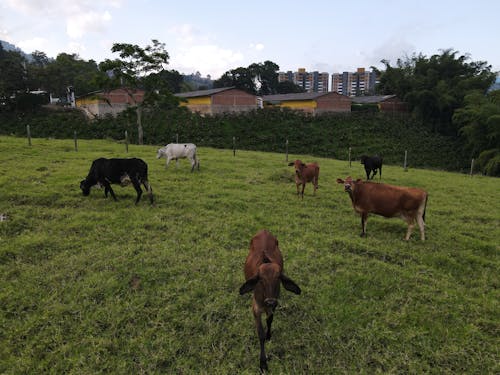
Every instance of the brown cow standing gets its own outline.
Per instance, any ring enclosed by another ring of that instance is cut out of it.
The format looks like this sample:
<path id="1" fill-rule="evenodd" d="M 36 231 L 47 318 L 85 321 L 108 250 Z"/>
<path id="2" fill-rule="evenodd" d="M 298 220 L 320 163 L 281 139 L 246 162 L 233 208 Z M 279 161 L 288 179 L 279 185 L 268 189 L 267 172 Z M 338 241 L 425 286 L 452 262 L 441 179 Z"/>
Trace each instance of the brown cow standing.
<path id="1" fill-rule="evenodd" d="M 314 190 L 313 193 L 314 196 L 318 188 L 319 170 L 319 166 L 316 162 L 312 163 L 305 164 L 300 160 L 296 160 L 288 164 L 295 167 L 295 181 L 297 189 L 297 195 L 301 195 L 303 200 L 305 186 L 307 182 L 312 182 Z M 301 193 L 299 193 L 299 185 L 302 185 Z"/>
<path id="2" fill-rule="evenodd" d="M 249 253 L 246 259 L 244 270 L 246 282 L 241 286 L 239 291 L 240 295 L 253 291 L 253 298 L 252 309 L 255 320 L 256 328 L 260 343 L 260 369 L 263 371 L 268 369 L 264 346 L 265 340 L 271 339 L 271 326 L 273 319 L 273 314 L 278 304 L 278 300 L 280 289 L 280 282 L 283 284 L 284 288 L 296 294 L 300 294 L 302 289 L 293 281 L 283 274 L 283 258 L 278 245 L 278 240 L 271 233 L 266 230 L 261 230 L 251 239 Z M 261 320 L 261 314 L 266 313 L 267 332 L 265 332 Z"/>
<path id="3" fill-rule="evenodd" d="M 344 190 L 349 193 L 354 210 L 361 215 L 362 236 L 366 236 L 366 223 L 369 212 L 379 215 L 389 218 L 394 217 L 399 217 L 406 221 L 409 226 L 404 240 L 409 240 L 415 225 L 415 221 L 418 223 L 422 241 L 425 240 L 425 214 L 428 195 L 426 191 L 416 188 L 403 187 L 371 182 L 364 182 L 360 179 L 353 181 L 349 175 L 345 181 L 339 178 L 337 182 L 344 185 Z"/>

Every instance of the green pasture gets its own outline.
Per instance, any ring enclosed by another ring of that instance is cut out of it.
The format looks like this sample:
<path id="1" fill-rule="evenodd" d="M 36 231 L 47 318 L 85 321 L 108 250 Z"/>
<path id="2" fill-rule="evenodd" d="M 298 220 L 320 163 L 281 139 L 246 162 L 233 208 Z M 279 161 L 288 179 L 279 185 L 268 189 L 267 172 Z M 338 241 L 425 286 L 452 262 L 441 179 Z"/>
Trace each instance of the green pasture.
<path id="1" fill-rule="evenodd" d="M 80 140 L 77 153 L 71 140 L 33 139 L 31 148 L 26 139 L 0 136 L 0 373 L 10 374 L 253 374 L 258 373 L 259 345 L 250 308 L 251 295 L 238 295 L 250 239 L 260 229 L 267 228 L 278 238 L 285 261 L 285 271 L 304 291 L 298 296 L 283 290 L 273 325 L 273 339 L 265 345 L 271 374 L 422 374 L 492 374 L 500 372 L 499 252 L 500 248 L 500 179 L 417 169 L 404 170 L 401 166 L 384 165 L 382 182 L 425 188 L 429 193 L 426 217 L 426 242 L 419 241 L 418 228 L 408 243 L 403 240 L 407 226 L 401 219 L 368 218 L 367 238 L 360 238 L 360 221 L 337 178 L 365 177 L 361 164 L 304 155 L 290 155 L 289 160 L 318 161 L 321 167 L 317 196 L 307 185 L 304 200 L 297 199 L 292 168 L 285 163 L 285 154 L 243 151 L 200 148 L 201 171 L 192 173 L 186 159 L 165 169 L 165 159 L 156 160 L 156 147 L 131 145 L 126 155 L 124 144 L 101 140 Z M 156 204 L 151 208 L 145 195 L 136 207 L 134 188 L 114 186 L 117 203 L 96 188 L 88 198 L 81 195 L 78 182 L 85 177 L 92 161 L 99 157 L 139 157 L 147 161 Z"/>

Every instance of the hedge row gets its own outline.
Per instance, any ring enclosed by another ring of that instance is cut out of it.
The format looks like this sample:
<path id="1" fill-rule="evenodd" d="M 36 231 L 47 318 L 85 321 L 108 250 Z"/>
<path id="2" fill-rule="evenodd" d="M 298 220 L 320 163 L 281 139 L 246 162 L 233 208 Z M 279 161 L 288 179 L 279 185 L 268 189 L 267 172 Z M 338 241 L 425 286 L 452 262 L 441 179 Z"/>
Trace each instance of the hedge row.
<path id="1" fill-rule="evenodd" d="M 313 117 L 299 112 L 284 110 L 268 109 L 239 114 L 227 114 L 203 117 L 183 109 L 170 111 L 153 111 L 143 114 L 144 143 L 160 145 L 176 141 L 196 143 L 200 146 L 219 148 L 232 148 L 234 139 L 238 149 L 278 152 L 285 152 L 286 142 L 290 153 L 306 154 L 347 160 L 349 147 L 354 160 L 365 154 L 380 154 L 387 164 L 402 164 L 407 149 L 409 166 L 461 171 L 466 171 L 470 166 L 470 156 L 463 152 L 463 147 L 458 139 L 443 136 L 433 133 L 407 115 L 391 115 L 380 113 L 327 114 Z M 0 113 L 0 134 L 26 136 L 26 125 L 30 125 L 32 137 L 72 138 L 76 130 L 79 139 L 109 139 L 122 140 L 127 129 L 131 142 L 137 140 L 136 120 L 124 115 L 89 121 L 77 110 L 56 111 L 44 109 L 22 114 Z"/>

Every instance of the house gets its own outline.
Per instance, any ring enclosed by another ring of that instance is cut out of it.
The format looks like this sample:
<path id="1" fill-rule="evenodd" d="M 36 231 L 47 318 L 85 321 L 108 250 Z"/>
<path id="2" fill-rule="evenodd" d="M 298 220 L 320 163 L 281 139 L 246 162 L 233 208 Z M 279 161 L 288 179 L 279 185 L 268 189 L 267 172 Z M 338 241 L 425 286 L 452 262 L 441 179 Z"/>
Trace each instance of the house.
<path id="1" fill-rule="evenodd" d="M 75 101 L 76 108 L 81 110 L 90 118 L 103 117 L 108 114 L 115 116 L 129 107 L 134 106 L 140 103 L 144 100 L 144 90 L 136 89 L 121 88 L 108 91 L 96 91 L 76 98 Z"/>
<path id="2" fill-rule="evenodd" d="M 265 107 L 286 107 L 295 110 L 300 110 L 314 115 L 329 112 L 351 112 L 351 98 L 334 92 L 320 93 L 310 92 L 308 93 L 295 93 L 287 94 L 267 95 L 262 97 Z"/>
<path id="3" fill-rule="evenodd" d="M 352 97 L 353 105 L 376 104 L 378 107 L 380 112 L 387 112 L 391 113 L 398 112 L 408 112 L 408 107 L 407 103 L 403 102 L 395 95 L 378 95 L 376 96 L 366 96 Z"/>
<path id="4" fill-rule="evenodd" d="M 188 92 L 175 94 L 175 96 L 185 100 L 180 105 L 186 107 L 193 112 L 197 112 L 203 115 L 210 115 L 228 112 L 243 112 L 253 110 L 258 108 L 258 100 L 257 96 L 248 93 L 234 87 L 228 87 L 224 88 L 220 88 Z"/>

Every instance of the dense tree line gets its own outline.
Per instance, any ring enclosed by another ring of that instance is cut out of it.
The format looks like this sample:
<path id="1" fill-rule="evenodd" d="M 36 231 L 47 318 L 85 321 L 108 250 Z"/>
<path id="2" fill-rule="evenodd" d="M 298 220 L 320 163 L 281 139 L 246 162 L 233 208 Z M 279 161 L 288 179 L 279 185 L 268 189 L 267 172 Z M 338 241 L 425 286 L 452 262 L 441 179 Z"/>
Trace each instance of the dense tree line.
<path id="1" fill-rule="evenodd" d="M 481 61 L 471 61 L 467 55 L 459 55 L 458 51 L 445 50 L 428 58 L 421 54 L 397 60 L 396 66 L 391 66 L 388 61 L 383 61 L 386 69 L 380 73 L 379 92 L 385 94 L 395 94 L 407 103 L 416 119 L 436 133 L 462 138 L 465 145 L 465 151 L 469 152 L 471 157 L 478 157 L 478 167 L 487 174 L 500 175 L 500 103 L 498 91 L 488 92 L 496 77 L 496 73 L 491 71 L 491 66 Z"/>
<path id="2" fill-rule="evenodd" d="M 377 91 L 383 94 L 394 94 L 408 103 L 413 120 L 422 125 L 418 128 L 456 139 L 462 147 L 459 153 L 478 160 L 478 167 L 486 174 L 500 175 L 500 103 L 498 91 L 487 92 L 496 76 L 486 62 L 474 62 L 467 56 L 451 50 L 445 50 L 428 58 L 422 54 L 398 59 L 395 66 L 384 60 L 385 69 L 377 72 L 381 78 Z M 28 94 L 33 90 L 45 90 L 59 97 L 65 97 L 68 86 L 72 86 L 76 93 L 81 94 L 118 87 L 141 88 L 146 91 L 146 100 L 131 107 L 122 117 L 135 124 L 139 143 L 143 142 L 143 116 L 149 120 L 177 108 L 179 101 L 172 93 L 190 89 L 190 84 L 185 82 L 179 72 L 167 69 L 169 55 L 163 43 L 153 40 L 151 45 L 144 47 L 123 43 L 114 43 L 112 51 L 120 57 L 98 63 L 80 59 L 77 55 L 63 53 L 50 60 L 43 52 L 34 51 L 30 62 L 17 51 L 4 51 L 0 44 L 0 112 L 24 113 L 36 111 L 43 102 L 40 97 Z M 301 87 L 288 83 L 278 83 L 279 66 L 270 60 L 227 71 L 214 83 L 214 87 L 234 86 L 258 95 L 299 92 Z M 226 128 L 237 127 L 238 121 L 229 117 L 223 122 L 214 122 Z M 191 123 L 196 116 L 186 116 L 181 122 L 192 129 L 197 127 Z M 247 126 L 260 126 L 255 119 L 247 118 Z M 252 112 L 253 117 L 263 119 Z M 154 126 L 149 130 L 162 128 Z M 152 133 L 146 131 L 146 138 Z M 207 119 L 204 123 L 214 123 Z M 324 136 L 318 142 L 324 142 Z M 278 120 L 286 121 L 286 117 Z"/>

